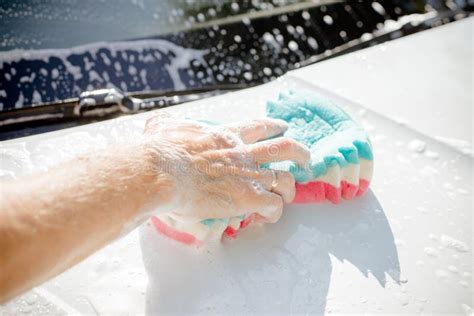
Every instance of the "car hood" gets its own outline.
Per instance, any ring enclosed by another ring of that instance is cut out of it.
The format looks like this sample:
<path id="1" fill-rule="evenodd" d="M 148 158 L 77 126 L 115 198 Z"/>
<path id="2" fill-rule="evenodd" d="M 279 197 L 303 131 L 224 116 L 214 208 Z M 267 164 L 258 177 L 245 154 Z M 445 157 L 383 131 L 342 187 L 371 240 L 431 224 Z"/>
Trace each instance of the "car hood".
<path id="1" fill-rule="evenodd" d="M 375 171 L 371 189 L 364 197 L 337 206 L 328 204 L 287 206 L 282 218 L 277 224 L 251 228 L 242 232 L 235 241 L 192 249 L 164 238 L 150 225 L 146 224 L 85 260 L 76 266 L 24 296 L 36 295 L 38 305 L 51 302 L 50 307 L 69 312 L 92 313 L 152 313 L 168 312 L 261 313 L 387 312 L 433 313 L 440 312 L 459 313 L 472 308 L 472 176 L 473 168 L 472 143 L 472 102 L 470 74 L 465 64 L 472 64 L 472 28 L 474 19 L 465 20 L 291 72 L 276 81 L 257 87 L 161 110 L 182 117 L 228 122 L 265 116 L 265 102 L 287 89 L 307 89 L 331 98 L 365 127 L 371 138 L 375 153 Z M 45 169 L 80 153 L 90 151 L 141 133 L 146 119 L 156 112 L 141 114 L 0 143 L 2 174 L 6 179 Z M 21 306 L 22 297 L 4 307 Z"/>

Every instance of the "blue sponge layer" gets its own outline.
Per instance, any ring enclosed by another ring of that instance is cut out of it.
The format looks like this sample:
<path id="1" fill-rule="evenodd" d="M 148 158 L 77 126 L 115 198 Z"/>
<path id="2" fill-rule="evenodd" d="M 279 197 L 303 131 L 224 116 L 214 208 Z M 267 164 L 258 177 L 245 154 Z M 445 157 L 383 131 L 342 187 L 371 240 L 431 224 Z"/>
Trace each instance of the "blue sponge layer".
<path id="1" fill-rule="evenodd" d="M 298 182 L 307 182 L 326 173 L 328 168 L 337 165 L 343 168 L 351 164 L 358 164 L 360 158 L 371 161 L 373 157 L 372 148 L 368 137 L 364 129 L 358 124 L 345 112 L 331 101 L 309 91 L 288 91 L 279 95 L 277 100 L 267 102 L 267 115 L 272 118 L 285 120 L 290 126 L 285 136 L 292 138 L 306 145 L 311 151 L 310 174 L 298 167 L 295 163 L 289 162 L 270 164 L 268 167 L 292 172 Z"/>

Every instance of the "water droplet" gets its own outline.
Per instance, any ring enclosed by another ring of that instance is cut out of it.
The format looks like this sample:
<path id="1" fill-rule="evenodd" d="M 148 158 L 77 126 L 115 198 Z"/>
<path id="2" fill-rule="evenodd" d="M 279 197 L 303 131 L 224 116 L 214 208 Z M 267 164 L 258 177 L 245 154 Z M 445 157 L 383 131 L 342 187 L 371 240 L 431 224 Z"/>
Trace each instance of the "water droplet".
<path id="1" fill-rule="evenodd" d="M 20 308 L 20 312 L 26 314 L 30 314 L 32 312 L 32 308 L 29 306 L 23 306 Z"/>
<path id="2" fill-rule="evenodd" d="M 439 170 L 430 166 L 424 166 L 420 171 L 421 174 L 427 177 L 433 177 L 438 174 L 439 174 Z"/>
<path id="3" fill-rule="evenodd" d="M 263 71 L 266 76 L 270 76 L 272 73 L 271 69 L 267 67 L 266 66 L 263 70 Z"/>
<path id="4" fill-rule="evenodd" d="M 387 13 L 386 12 L 384 8 L 380 3 L 376 2 L 372 2 L 371 6 L 372 6 L 373 9 L 381 15 L 383 16 Z"/>
<path id="5" fill-rule="evenodd" d="M 308 37 L 307 42 L 310 47 L 314 50 L 317 50 L 319 46 L 317 41 L 312 37 Z"/>
<path id="6" fill-rule="evenodd" d="M 426 147 L 426 143 L 420 140 L 416 139 L 413 139 L 408 145 L 409 149 L 417 153 L 421 153 L 425 151 Z"/>
<path id="7" fill-rule="evenodd" d="M 421 206 L 420 206 L 416 208 L 418 211 L 424 214 L 428 213 L 427 212 L 426 208 Z"/>
<path id="8" fill-rule="evenodd" d="M 424 249 L 424 253 L 428 256 L 433 257 L 438 257 L 438 252 L 435 248 L 429 247 L 425 247 Z"/>
<path id="9" fill-rule="evenodd" d="M 443 188 L 444 188 L 448 190 L 453 190 L 454 188 L 453 184 L 449 182 L 447 182 L 443 184 Z"/>
<path id="10" fill-rule="evenodd" d="M 423 267 L 425 264 L 423 261 L 419 260 L 418 261 L 417 259 L 416 264 L 418 267 Z"/>
<path id="11" fill-rule="evenodd" d="M 395 239 L 395 245 L 401 247 L 399 246 L 404 246 L 405 244 L 405 242 L 404 241 L 399 239 Z"/>
<path id="12" fill-rule="evenodd" d="M 293 51 L 297 51 L 299 47 L 297 43 L 294 41 L 290 41 L 288 44 L 289 49 Z"/>
<path id="13" fill-rule="evenodd" d="M 251 72 L 245 72 L 244 74 L 244 78 L 249 81 L 252 80 L 253 76 Z"/>
<path id="14" fill-rule="evenodd" d="M 432 241 L 436 241 L 439 239 L 436 235 L 432 234 L 429 234 L 429 239 L 434 240 Z"/>
<path id="15" fill-rule="evenodd" d="M 440 279 L 444 279 L 448 277 L 448 273 L 446 271 L 439 269 L 438 268 L 435 272 L 436 277 Z"/>
<path id="16" fill-rule="evenodd" d="M 401 304 L 403 306 L 405 306 L 409 304 L 409 299 L 408 295 L 407 295 L 403 293 L 400 293 L 396 295 L 396 296 L 398 300 Z"/>
<path id="17" fill-rule="evenodd" d="M 205 15 L 202 13 L 198 13 L 197 16 L 198 21 L 201 22 L 205 21 Z"/>
<path id="18" fill-rule="evenodd" d="M 33 305 L 37 303 L 37 295 L 35 294 L 31 294 L 33 295 L 28 295 L 25 299 L 26 303 L 30 305 Z"/>
<path id="19" fill-rule="evenodd" d="M 439 154 L 436 152 L 429 150 L 428 149 L 425 153 L 425 156 L 428 158 L 435 160 L 439 158 Z"/>
<path id="20" fill-rule="evenodd" d="M 473 310 L 469 305 L 465 304 L 461 304 L 461 306 L 465 314 L 466 315 L 470 315 L 472 316 L 473 314 Z"/>
<path id="21" fill-rule="evenodd" d="M 331 16 L 327 15 L 326 14 L 323 18 L 324 22 L 329 25 L 332 25 L 333 23 L 333 18 Z"/>
<path id="22" fill-rule="evenodd" d="M 399 276 L 399 282 L 403 284 L 404 284 L 408 282 L 408 278 L 404 275 L 403 274 Z"/>

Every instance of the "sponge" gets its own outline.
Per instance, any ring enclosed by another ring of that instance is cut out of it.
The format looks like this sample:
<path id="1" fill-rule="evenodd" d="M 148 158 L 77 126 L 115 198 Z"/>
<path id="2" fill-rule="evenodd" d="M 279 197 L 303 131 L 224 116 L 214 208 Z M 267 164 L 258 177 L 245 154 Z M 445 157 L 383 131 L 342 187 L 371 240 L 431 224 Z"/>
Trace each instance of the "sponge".
<path id="1" fill-rule="evenodd" d="M 343 200 L 350 200 L 355 197 L 363 195 L 369 186 L 373 171 L 373 154 L 371 142 L 365 130 L 340 108 L 331 101 L 312 92 L 306 91 L 287 91 L 280 94 L 276 100 L 267 102 L 267 117 L 281 119 L 290 125 L 284 136 L 292 138 L 308 147 L 311 153 L 310 169 L 302 169 L 295 162 L 287 161 L 268 164 L 262 167 L 291 172 L 294 176 L 296 181 L 296 195 L 293 203 L 319 203 L 327 201 L 337 204 Z M 176 218 L 170 213 L 152 217 L 152 222 L 161 233 L 173 239 L 186 244 L 199 244 L 211 240 L 220 240 L 223 235 L 235 239 L 239 230 L 244 228 L 256 220 L 256 215 L 252 214 L 225 219 L 209 219 L 198 222 L 189 222 Z"/>
<path id="2" fill-rule="evenodd" d="M 297 92 L 291 91 L 279 95 L 278 100 L 267 102 L 267 115 L 272 118 L 284 119 L 290 126 L 285 136 L 290 137 L 307 146 L 311 153 L 310 172 L 301 169 L 293 162 L 270 163 L 269 168 L 293 172 L 296 182 L 296 192 L 295 203 L 320 202 L 327 200 L 333 203 L 340 203 L 341 199 L 349 200 L 364 193 L 368 187 L 372 177 L 373 167 L 373 155 L 371 143 L 365 130 L 340 108 L 330 101 L 313 93 L 304 91 Z"/>

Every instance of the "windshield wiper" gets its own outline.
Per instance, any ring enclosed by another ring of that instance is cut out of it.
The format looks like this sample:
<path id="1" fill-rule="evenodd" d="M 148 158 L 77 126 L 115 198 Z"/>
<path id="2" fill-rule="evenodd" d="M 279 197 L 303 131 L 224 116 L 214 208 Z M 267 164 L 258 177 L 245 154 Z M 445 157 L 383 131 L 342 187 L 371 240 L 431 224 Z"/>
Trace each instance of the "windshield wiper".
<path id="1" fill-rule="evenodd" d="M 34 105 L 22 108 L 7 110 L 0 113 L 0 133 L 13 130 L 27 127 L 38 126 L 70 121 L 95 121 L 125 114 L 133 114 L 150 110 L 157 109 L 184 103 L 222 94 L 227 92 L 234 91 L 254 86 L 247 84 L 233 84 L 231 85 L 216 85 L 208 87 L 171 91 L 149 91 L 126 93 L 120 91 L 114 88 L 110 89 L 101 89 L 82 92 L 79 97 L 53 102 Z"/>

